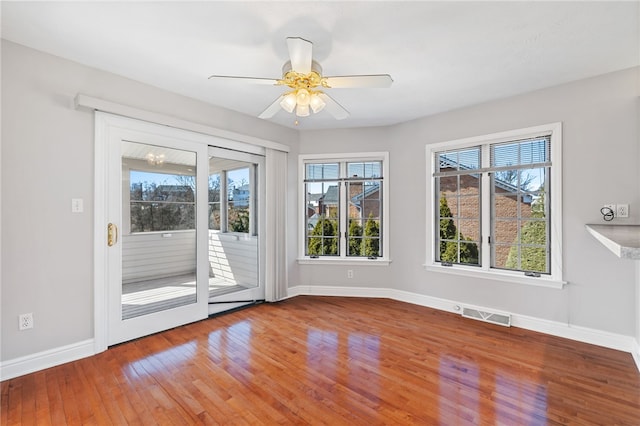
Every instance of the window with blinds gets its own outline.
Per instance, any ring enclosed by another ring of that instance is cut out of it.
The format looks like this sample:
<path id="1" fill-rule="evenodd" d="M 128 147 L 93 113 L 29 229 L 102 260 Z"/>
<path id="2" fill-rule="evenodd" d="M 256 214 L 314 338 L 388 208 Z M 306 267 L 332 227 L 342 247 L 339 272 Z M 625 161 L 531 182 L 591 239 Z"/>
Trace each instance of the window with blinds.
<path id="1" fill-rule="evenodd" d="M 544 135 L 539 137 L 500 143 L 490 145 L 490 166 L 491 208 L 491 266 L 495 268 L 545 274 L 550 274 L 550 264 L 549 205 L 548 200 L 551 165 L 550 156 L 550 135 Z"/>
<path id="2" fill-rule="evenodd" d="M 523 274 L 528 277 L 561 279 L 561 219 L 560 182 L 561 124 L 555 124 L 438 144 L 431 149 L 433 190 L 433 211 L 434 261 L 444 266 L 472 266 L 485 271 L 499 271 Z"/>

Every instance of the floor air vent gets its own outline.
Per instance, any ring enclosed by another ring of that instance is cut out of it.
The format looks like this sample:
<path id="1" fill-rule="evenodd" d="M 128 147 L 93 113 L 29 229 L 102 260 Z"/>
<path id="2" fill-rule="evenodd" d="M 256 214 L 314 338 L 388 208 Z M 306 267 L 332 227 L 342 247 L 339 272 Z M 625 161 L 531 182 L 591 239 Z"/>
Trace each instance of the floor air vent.
<path id="1" fill-rule="evenodd" d="M 508 314 L 496 312 L 491 312 L 469 307 L 463 307 L 462 312 L 462 316 L 468 318 L 474 319 L 503 326 L 510 327 L 511 323 L 511 316 Z"/>

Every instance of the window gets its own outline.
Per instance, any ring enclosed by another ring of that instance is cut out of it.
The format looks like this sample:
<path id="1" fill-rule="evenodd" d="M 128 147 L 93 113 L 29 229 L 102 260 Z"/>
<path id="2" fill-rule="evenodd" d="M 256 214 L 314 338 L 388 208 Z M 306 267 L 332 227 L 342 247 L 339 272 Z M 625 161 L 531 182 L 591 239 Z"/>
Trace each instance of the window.
<path id="1" fill-rule="evenodd" d="M 388 209 L 386 205 L 388 153 L 345 154 L 338 157 L 319 155 L 300 156 L 301 194 L 302 205 L 300 206 L 302 230 L 300 257 L 311 261 L 322 260 L 384 261 L 388 259 L 388 246 L 385 234 L 387 227 L 386 222 Z"/>
<path id="2" fill-rule="evenodd" d="M 561 282 L 561 157 L 561 123 L 442 143 L 430 146 L 430 160 L 432 165 L 433 211 L 434 222 L 433 227 L 433 260 L 435 264 L 469 272 L 474 271 L 501 274 L 505 277 L 524 276 L 528 279 L 538 279 Z"/>

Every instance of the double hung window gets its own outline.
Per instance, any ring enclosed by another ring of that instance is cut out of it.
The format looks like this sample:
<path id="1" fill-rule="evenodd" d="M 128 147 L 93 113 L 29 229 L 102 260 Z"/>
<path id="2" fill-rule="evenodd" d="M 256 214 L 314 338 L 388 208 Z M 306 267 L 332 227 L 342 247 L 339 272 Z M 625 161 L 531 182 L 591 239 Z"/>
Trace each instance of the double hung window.
<path id="1" fill-rule="evenodd" d="M 561 149 L 561 124 L 548 125 L 444 143 L 430 146 L 430 159 L 432 166 L 433 209 L 434 263 L 443 266 L 501 274 L 507 274 L 561 281 Z"/>
<path id="2" fill-rule="evenodd" d="M 301 259 L 364 260 L 384 260 L 388 258 L 388 246 L 386 238 L 387 220 L 386 186 L 387 153 L 369 153 L 365 154 L 342 155 L 338 157 L 319 155 L 300 156 L 301 188 L 301 223 L 303 227 L 300 254 Z"/>

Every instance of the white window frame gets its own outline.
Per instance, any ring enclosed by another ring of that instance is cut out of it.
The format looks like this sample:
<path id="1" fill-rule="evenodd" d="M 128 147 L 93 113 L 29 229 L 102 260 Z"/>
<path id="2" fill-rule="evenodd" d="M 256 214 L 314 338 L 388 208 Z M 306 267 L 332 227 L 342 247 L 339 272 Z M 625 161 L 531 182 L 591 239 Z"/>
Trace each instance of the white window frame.
<path id="1" fill-rule="evenodd" d="M 298 213 L 298 264 L 305 264 L 375 265 L 384 267 L 391 262 L 389 254 L 389 152 L 365 152 L 363 153 L 316 154 L 303 154 L 298 157 L 299 166 L 298 171 L 299 182 Z M 374 259 L 346 256 L 346 241 L 345 234 L 348 221 L 343 216 L 347 210 L 345 203 L 347 204 L 346 185 L 341 185 L 341 191 L 339 211 L 341 216 L 340 225 L 340 256 L 321 256 L 313 259 L 305 254 L 306 220 L 305 216 L 306 212 L 305 175 L 305 163 L 323 163 L 370 162 L 377 161 L 382 162 L 382 217 L 381 222 L 382 256 Z"/>
<path id="2" fill-rule="evenodd" d="M 426 144 L 426 160 L 429 165 L 427 178 L 429 182 L 427 197 L 427 218 L 432 222 L 427 228 L 427 258 L 424 269 L 437 272 L 525 284 L 555 288 L 561 288 L 567 282 L 563 281 L 562 254 L 562 122 L 548 124 L 431 144 Z M 434 177 L 436 161 L 435 155 L 438 151 L 459 149 L 481 145 L 486 153 L 490 144 L 505 142 L 539 136 L 543 134 L 550 135 L 551 162 L 550 195 L 550 247 L 551 257 L 550 274 L 542 274 L 538 277 L 525 276 L 523 272 L 492 268 L 490 259 L 491 253 L 489 239 L 491 224 L 491 196 L 490 179 L 488 173 L 482 173 L 481 190 L 481 221 L 482 232 L 481 251 L 483 259 L 481 267 L 456 264 L 451 266 L 443 266 L 440 262 L 436 262 L 436 252 L 435 248 L 436 234 L 439 230 L 435 222 L 436 201 L 434 195 L 436 191 Z"/>

